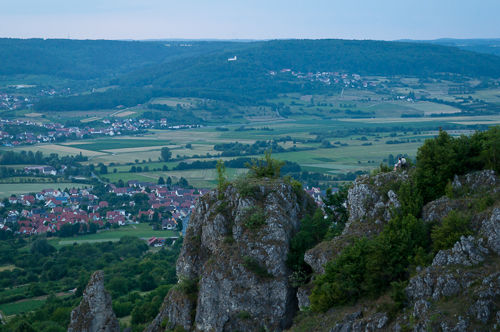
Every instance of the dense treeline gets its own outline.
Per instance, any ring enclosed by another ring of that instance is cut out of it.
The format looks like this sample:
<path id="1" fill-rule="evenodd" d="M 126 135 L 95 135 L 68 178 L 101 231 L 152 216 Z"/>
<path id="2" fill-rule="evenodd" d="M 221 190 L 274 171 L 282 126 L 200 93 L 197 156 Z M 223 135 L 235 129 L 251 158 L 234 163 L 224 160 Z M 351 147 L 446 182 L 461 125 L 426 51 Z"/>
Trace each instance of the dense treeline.
<path id="1" fill-rule="evenodd" d="M 423 146 L 418 149 L 417 158 L 416 178 L 419 189 L 425 202 L 438 198 L 444 194 L 447 183 L 452 180 L 455 174 L 461 175 L 474 170 L 489 169 L 493 169 L 498 173 L 500 170 L 500 127 L 497 126 L 483 132 L 477 132 L 471 136 L 462 136 L 455 138 L 441 130 L 436 138 L 427 140 Z"/>
<path id="2" fill-rule="evenodd" d="M 203 124 L 206 122 L 201 118 L 196 116 L 194 112 L 191 110 L 171 108 L 166 105 L 158 105 L 159 107 L 158 109 L 155 103 L 154 107 L 150 107 L 151 105 L 150 103 L 147 108 L 154 109 L 151 111 L 147 111 L 142 114 L 142 118 L 153 120 L 157 120 L 166 119 L 169 126 L 175 125 L 186 124 Z M 166 108 L 160 107 L 162 106 L 167 106 Z M 159 111 L 159 108 L 164 110 Z"/>
<path id="3" fill-rule="evenodd" d="M 500 40 L 498 38 L 494 39 L 465 39 L 443 38 L 433 40 L 406 40 L 406 42 L 412 42 L 429 43 L 457 47 L 466 50 L 481 53 L 492 54 L 500 56 L 500 50 L 498 46 L 500 44 Z"/>
<path id="4" fill-rule="evenodd" d="M 48 75 L 81 80 L 96 78 L 111 77 L 146 65 L 157 64 L 180 57 L 201 54 L 232 46 L 232 43 L 220 42 L 190 42 L 191 47 L 181 47 L 179 42 L 168 42 L 169 46 L 164 42 L 115 41 L 107 40 L 78 40 L 56 39 L 12 39 L 2 38 L 0 42 L 0 54 L 2 54 L 2 66 L 0 70 L 0 74 L 4 75 L 23 74 Z"/>
<path id="5" fill-rule="evenodd" d="M 199 169 L 214 169 L 217 163 L 214 159 L 209 161 L 194 161 L 191 163 L 181 162 L 172 169 L 176 170 Z M 241 157 L 234 159 L 228 160 L 224 162 L 224 165 L 229 168 L 244 168 L 252 162 L 252 158 Z M 282 174 L 296 173 L 301 171 L 300 165 L 294 162 L 286 161 L 285 162 L 281 169 Z"/>
<path id="6" fill-rule="evenodd" d="M 112 89 L 105 92 L 100 92 L 82 95 L 63 97 L 57 97 L 42 99 L 35 104 L 35 110 L 40 111 L 68 111 L 81 110 L 104 109 L 112 109 L 118 106 L 125 107 L 131 107 L 148 101 L 153 95 L 152 91 L 147 89 Z"/>
<path id="7" fill-rule="evenodd" d="M 276 153 L 287 151 L 275 141 L 257 141 L 252 144 L 246 144 L 237 142 L 225 143 L 221 143 L 214 145 L 214 151 L 222 151 L 221 156 L 227 157 L 232 156 L 253 155 L 262 154 L 269 149 Z"/>
<path id="8" fill-rule="evenodd" d="M 68 155 L 59 157 L 59 154 L 53 153 L 45 157 L 42 152 L 38 151 L 36 152 L 23 150 L 19 152 L 9 151 L 0 151 L 0 165 L 13 165 L 17 164 L 32 165 L 49 165 L 54 167 L 62 165 L 73 165 L 79 162 L 88 160 L 88 158 L 80 153 L 80 154 L 74 156 Z"/>
<path id="9" fill-rule="evenodd" d="M 65 331 L 69 325 L 70 313 L 81 299 L 82 292 L 92 272 L 99 269 L 104 269 L 106 278 L 105 287 L 111 293 L 113 300 L 113 307 L 118 317 L 131 315 L 131 324 L 134 330 L 142 331 L 145 323 L 152 320 L 158 311 L 164 296 L 172 285 L 176 284 L 175 263 L 179 253 L 182 241 L 178 239 L 171 249 L 163 249 L 155 253 L 147 252 L 148 248 L 144 241 L 134 237 L 125 237 L 116 242 L 108 242 L 67 246 L 57 250 L 45 239 L 39 238 L 33 241 L 25 251 L 26 243 L 21 239 L 2 241 L 0 245 L 2 247 L 0 260 L 2 264 L 9 263 L 14 264 L 17 268 L 0 272 L 0 284 L 4 288 L 0 295 L 0 302 L 5 303 L 20 299 L 38 296 L 49 295 L 45 305 L 28 314 L 17 316 L 4 325 L 0 326 L 0 331 L 19 331 L 20 326 L 25 326 L 24 331 Z M 53 295 L 62 291 L 66 292 L 76 287 L 76 292 L 72 295 L 60 298 Z"/>

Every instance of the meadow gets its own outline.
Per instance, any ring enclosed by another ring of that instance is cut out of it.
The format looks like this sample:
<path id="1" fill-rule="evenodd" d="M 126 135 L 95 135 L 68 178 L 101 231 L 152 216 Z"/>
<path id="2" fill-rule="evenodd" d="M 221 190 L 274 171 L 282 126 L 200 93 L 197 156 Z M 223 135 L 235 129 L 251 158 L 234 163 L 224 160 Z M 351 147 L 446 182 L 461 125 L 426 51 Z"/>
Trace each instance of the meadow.
<path id="1" fill-rule="evenodd" d="M 59 189 L 63 190 L 66 188 L 80 188 L 88 185 L 83 184 L 79 183 L 63 182 L 57 183 L 51 182 L 53 183 L 0 183 L 0 198 L 6 198 L 14 194 L 14 195 L 26 193 L 35 193 L 40 191 L 44 189 Z"/>
<path id="2" fill-rule="evenodd" d="M 428 101 L 416 101 L 370 90 L 346 89 L 339 93 L 315 95 L 284 94 L 269 101 L 289 110 L 287 117 L 277 114 L 270 116 L 266 106 L 257 107 L 241 106 L 239 110 L 246 114 L 238 123 L 226 122 L 197 128 L 180 130 L 149 130 L 145 135 L 110 137 L 54 144 L 44 144 L 3 149 L 41 151 L 45 154 L 56 153 L 63 155 L 82 153 L 90 159 L 85 164 L 108 164 L 108 173 L 100 176 L 113 182 L 133 180 L 156 182 L 161 177 L 170 177 L 175 181 L 183 177 L 196 187 L 213 187 L 216 183 L 214 170 L 172 170 L 180 162 L 192 162 L 198 160 L 222 159 L 227 160 L 235 157 L 219 157 L 220 151 L 213 150 L 215 144 L 238 142 L 246 144 L 288 137 L 288 141 L 278 143 L 287 150 L 294 147 L 301 151 L 273 152 L 274 158 L 296 162 L 305 170 L 333 175 L 359 171 L 369 171 L 388 159 L 389 155 L 406 154 L 414 159 L 418 148 L 426 138 L 433 137 L 440 127 L 446 128 L 453 135 L 468 134 L 477 128 L 500 123 L 500 115 L 474 116 L 453 116 L 435 117 L 430 115 L 460 112 L 459 108 Z M 447 92 L 454 83 L 445 81 L 426 82 L 422 84 L 417 78 L 399 78 L 401 84 L 396 84 L 392 93 L 403 96 L 412 92 L 443 100 L 454 100 L 462 95 L 451 95 Z M 195 98 L 165 98 L 151 99 L 150 104 L 161 104 L 184 109 L 195 108 L 207 100 Z M 93 115 L 88 112 L 80 112 L 83 120 L 92 116 L 111 117 L 123 115 L 138 116 L 148 109 L 138 106 L 111 112 L 100 110 Z M 477 90 L 472 96 L 493 103 L 499 102 L 500 88 Z M 160 149 L 167 146 L 172 152 L 172 160 L 165 162 L 160 160 Z M 0 195 L 7 195 L 20 191 L 0 184 Z M 350 109 L 365 112 L 366 116 L 348 117 L 345 112 Z M 228 178 L 234 178 L 246 170 L 228 170 Z M 132 165 L 141 166 L 141 172 L 130 172 Z M 385 77 L 370 77 L 374 81 L 387 81 Z M 323 146 L 323 141 L 328 141 L 332 147 Z M 402 117 L 402 115 L 414 115 L 418 117 Z"/>
<path id="3" fill-rule="evenodd" d="M 80 142 L 76 143 L 64 144 L 73 148 L 95 151 L 103 151 L 115 149 L 121 149 L 138 148 L 156 146 L 166 146 L 172 143 L 168 141 L 162 141 L 147 139 L 142 139 L 138 137 L 132 139 L 124 139 L 120 138 L 112 139 L 97 139 L 85 142 Z"/>
<path id="4" fill-rule="evenodd" d="M 19 314 L 23 313 L 27 313 L 36 309 L 40 307 L 45 303 L 45 299 L 29 299 L 8 303 L 0 304 L 0 310 L 6 317 Z"/>
<path id="5" fill-rule="evenodd" d="M 97 233 L 93 234 L 75 236 L 70 238 L 48 238 L 50 244 L 57 248 L 67 245 L 71 245 L 75 244 L 103 242 L 110 241 L 114 242 L 119 241 L 122 236 L 133 236 L 144 239 L 148 239 L 152 237 L 159 237 L 163 238 L 172 237 L 178 237 L 180 232 L 165 230 L 153 230 L 149 224 L 141 223 L 139 224 L 133 224 L 119 227 L 117 229 L 101 230 Z"/>

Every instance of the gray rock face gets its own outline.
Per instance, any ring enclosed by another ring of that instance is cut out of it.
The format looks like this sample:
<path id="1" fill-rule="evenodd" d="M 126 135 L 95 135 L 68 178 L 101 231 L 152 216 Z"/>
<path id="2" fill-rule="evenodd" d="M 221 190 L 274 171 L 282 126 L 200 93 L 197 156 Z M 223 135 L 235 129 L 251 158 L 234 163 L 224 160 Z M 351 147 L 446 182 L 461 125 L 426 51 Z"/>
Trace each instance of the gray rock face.
<path id="1" fill-rule="evenodd" d="M 387 222 L 392 217 L 391 212 L 391 208 L 400 208 L 400 203 L 396 194 L 393 190 L 386 186 L 389 184 L 408 180 L 408 175 L 403 172 L 389 172 L 387 173 L 381 173 L 372 177 L 365 175 L 358 177 L 351 188 L 348 193 L 348 199 L 349 219 L 346 228 L 354 221 L 362 221 L 362 222 L 379 220 L 381 222 Z"/>
<path id="2" fill-rule="evenodd" d="M 482 245 L 483 239 L 476 240 L 473 236 L 466 237 L 462 236 L 460 241 L 456 242 L 452 249 L 439 251 L 435 257 L 432 264 L 434 266 L 459 265 L 472 266 L 484 262 L 486 255 L 490 252 Z"/>
<path id="3" fill-rule="evenodd" d="M 458 294 L 462 288 L 460 281 L 456 276 L 441 269 L 433 267 L 428 267 L 421 273 L 410 279 L 409 283 L 406 289 L 406 293 L 409 300 L 416 302 L 420 300 L 426 300 L 430 298 L 435 301 L 444 296 L 447 297 Z"/>
<path id="4" fill-rule="evenodd" d="M 334 327 L 330 329 L 330 332 L 349 332 L 380 331 L 386 331 L 388 328 L 387 324 L 389 320 L 388 316 L 384 313 L 377 313 L 364 318 L 361 310 L 356 312 L 345 316 L 342 322 L 337 323 Z"/>
<path id="5" fill-rule="evenodd" d="M 420 320 L 421 317 L 425 317 L 430 307 L 430 303 L 427 301 L 423 299 L 422 299 L 415 301 L 413 312 L 413 316 Z"/>
<path id="6" fill-rule="evenodd" d="M 486 243 L 488 247 L 498 255 L 500 255 L 500 209 L 498 207 L 492 211 L 490 218 L 483 221 L 481 227 L 480 231 L 479 233 L 486 239 Z"/>
<path id="7" fill-rule="evenodd" d="M 483 170 L 469 173 L 463 176 L 455 176 L 452 183 L 452 187 L 454 191 L 460 193 L 461 191 L 470 192 L 477 192 L 494 189 L 493 190 L 495 193 L 497 190 L 496 186 L 499 184 L 499 180 L 493 170 Z"/>
<path id="8" fill-rule="evenodd" d="M 311 304 L 310 301 L 309 297 L 311 294 L 311 289 L 308 287 L 304 287 L 304 286 L 298 288 L 297 293 L 298 305 L 300 309 L 305 308 L 309 308 Z"/>
<path id="9" fill-rule="evenodd" d="M 196 302 L 181 291 L 174 288 L 169 293 L 168 297 L 165 298 L 158 314 L 150 325 L 146 327 L 145 332 L 152 332 L 163 331 L 166 326 L 166 322 L 176 321 L 176 325 L 180 326 L 186 330 L 189 330 L 193 324 L 192 312 L 196 309 Z"/>
<path id="10" fill-rule="evenodd" d="M 313 248 L 305 253 L 304 258 L 305 262 L 310 265 L 315 273 L 320 274 L 324 273 L 324 265 L 337 255 L 357 237 L 374 236 L 378 234 L 382 231 L 384 224 L 388 222 L 392 217 L 392 213 L 401 206 L 396 193 L 390 188 L 408 180 L 408 176 L 406 172 L 390 172 L 386 173 L 382 173 L 372 176 L 365 175 L 358 177 L 348 192 L 347 204 L 349 212 L 349 219 L 342 234 L 328 242 L 324 242 Z"/>
<path id="11" fill-rule="evenodd" d="M 209 331 L 248 331 L 263 328 L 274 331 L 282 330 L 290 325 L 293 316 L 298 308 L 296 293 L 289 283 L 289 276 L 291 272 L 286 265 L 290 239 L 299 230 L 300 222 L 310 201 L 308 197 L 298 198 L 290 185 L 277 181 L 268 181 L 258 185 L 252 193 L 242 196 L 235 187 L 230 186 L 225 190 L 223 200 L 215 190 L 204 196 L 197 204 L 191 218 L 176 269 L 180 279 L 197 280 L 198 291 L 193 302 L 177 287 L 170 291 L 160 313 L 146 331 L 163 331 L 165 324 L 169 329 L 181 324 L 186 330 Z"/>
<path id="12" fill-rule="evenodd" d="M 460 200 L 454 200 L 444 196 L 427 204 L 423 207 L 422 214 L 422 218 L 425 222 L 440 221 L 444 218 L 453 210 L 459 210 L 463 209 L 467 205 Z"/>
<path id="13" fill-rule="evenodd" d="M 68 328 L 68 332 L 120 332 L 119 323 L 112 309 L 112 304 L 111 297 L 108 292 L 104 289 L 104 276 L 103 271 L 96 271 L 91 277 L 89 282 L 83 293 L 83 297 L 80 305 L 71 312 L 71 320 Z"/>
<path id="14" fill-rule="evenodd" d="M 495 193 L 500 191 L 500 181 L 493 170 L 484 170 L 482 171 L 473 172 L 462 176 L 455 176 L 454 180 L 452 183 L 453 194 L 456 197 L 463 197 L 459 199 L 452 199 L 444 196 L 434 201 L 430 202 L 423 207 L 422 214 L 422 219 L 427 222 L 434 221 L 441 221 L 451 210 L 467 211 L 468 196 L 480 196 L 485 193 Z"/>
<path id="15" fill-rule="evenodd" d="M 495 318 L 495 312 L 499 310 L 498 300 L 500 299 L 500 272 L 496 272 L 483 279 L 482 283 L 479 290 L 475 294 L 477 299 L 470 307 L 468 312 L 474 319 L 483 323 L 484 324 L 488 323 L 489 320 Z"/>

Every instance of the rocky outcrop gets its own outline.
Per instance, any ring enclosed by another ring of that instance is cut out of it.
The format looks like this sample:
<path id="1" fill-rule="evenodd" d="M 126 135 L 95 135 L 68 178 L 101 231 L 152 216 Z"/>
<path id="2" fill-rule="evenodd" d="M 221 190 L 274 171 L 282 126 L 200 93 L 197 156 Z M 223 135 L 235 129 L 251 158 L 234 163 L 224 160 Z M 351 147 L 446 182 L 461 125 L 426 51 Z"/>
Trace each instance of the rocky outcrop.
<path id="1" fill-rule="evenodd" d="M 452 184 L 452 188 L 455 195 L 461 195 L 473 193 L 490 192 L 495 193 L 500 190 L 499 184 L 499 180 L 497 176 L 493 170 L 484 170 L 480 171 L 472 172 L 462 176 L 455 176 Z"/>
<path id="2" fill-rule="evenodd" d="M 445 196 L 440 198 L 425 205 L 422 210 L 422 219 L 427 222 L 441 222 L 451 211 L 456 210 L 465 210 L 467 206 L 467 201 L 462 199 L 451 199 Z"/>
<path id="3" fill-rule="evenodd" d="M 487 331 L 500 329 L 500 182 L 494 171 L 481 171 L 454 178 L 451 188 L 447 189 L 447 195 L 425 205 L 421 213 L 422 218 L 425 222 L 439 224 L 453 211 L 457 211 L 460 215 L 470 217 L 470 235 L 463 236 L 449 249 L 439 251 L 434 257 L 430 266 L 416 268 L 405 289 L 407 301 L 404 309 L 395 316 L 389 317 L 385 307 L 379 305 L 383 297 L 372 303 L 366 299 L 352 307 L 348 306 L 337 307 L 324 314 L 316 316 L 325 324 L 313 330 L 345 331 Z M 350 215 L 348 225 L 340 236 L 319 244 L 305 254 L 305 261 L 312 267 L 315 274 L 324 273 L 324 264 L 337 256 L 342 250 L 356 239 L 365 236 L 373 236 L 380 233 L 393 212 L 399 208 L 398 185 L 407 178 L 405 173 L 393 172 L 372 176 L 360 176 L 349 191 L 348 204 Z M 297 296 L 305 307 L 308 303 L 307 296 L 311 294 L 312 285 L 308 284 L 299 288 Z"/>
<path id="4" fill-rule="evenodd" d="M 442 250 L 437 253 L 433 260 L 432 265 L 435 266 L 458 265 L 472 266 L 480 263 L 484 261 L 489 252 L 487 248 L 483 247 L 483 238 L 476 239 L 472 236 L 467 236 L 469 237 L 462 236 L 460 240 L 454 244 L 453 248 L 448 250 Z"/>
<path id="5" fill-rule="evenodd" d="M 104 289 L 104 275 L 103 271 L 96 271 L 92 275 L 88 284 L 83 293 L 83 298 L 79 305 L 71 313 L 71 320 L 68 328 L 68 332 L 120 332 L 119 323 L 112 309 L 112 303 L 110 294 Z"/>
<path id="6" fill-rule="evenodd" d="M 395 190 L 402 183 L 408 180 L 408 174 L 405 172 L 390 172 L 386 173 L 381 173 L 374 176 L 364 175 L 357 178 L 353 185 L 349 190 L 348 194 L 347 205 L 349 213 L 349 218 L 345 228 L 340 236 L 336 237 L 330 241 L 321 243 L 315 247 L 306 252 L 304 259 L 306 263 L 310 265 L 316 274 L 324 273 L 324 264 L 332 259 L 336 256 L 347 246 L 352 243 L 354 239 L 360 237 L 377 235 L 382 231 L 384 224 L 388 222 L 392 217 L 394 212 L 401 206 Z"/>
<path id="7" fill-rule="evenodd" d="M 500 209 L 494 208 L 488 213 L 481 215 L 483 219 L 478 221 L 479 231 L 476 236 L 462 236 L 451 249 L 439 251 L 434 258 L 431 266 L 425 268 L 410 280 L 406 289 L 406 293 L 409 300 L 409 306 L 413 308 L 413 318 L 416 323 L 415 328 L 429 329 L 436 325 L 431 318 L 437 315 L 444 315 L 439 311 L 440 306 L 446 306 L 452 303 L 455 311 L 455 315 L 459 315 L 458 320 L 448 317 L 442 317 L 439 328 L 445 331 L 469 331 L 473 325 L 483 326 L 477 330 L 486 330 L 500 326 L 495 320 L 500 309 L 498 304 L 500 299 L 500 273 L 498 269 L 500 262 L 497 251 L 499 238 L 499 219 Z"/>
<path id="8" fill-rule="evenodd" d="M 260 328 L 275 331 L 282 330 L 290 325 L 293 316 L 298 308 L 295 290 L 289 283 L 290 272 L 285 263 L 288 254 L 290 238 L 298 231 L 301 219 L 311 202 L 306 196 L 295 192 L 291 186 L 281 181 L 273 180 L 263 180 L 258 183 L 248 183 L 239 188 L 230 185 L 223 193 L 212 191 L 199 200 L 192 215 L 176 267 L 180 283 L 168 293 L 159 315 L 145 331 L 162 331 L 166 328 L 181 326 L 186 330 L 209 331 L 252 331 Z"/>
<path id="9" fill-rule="evenodd" d="M 481 223 L 481 227 L 479 233 L 483 237 L 486 239 L 486 243 L 489 248 L 498 255 L 500 255 L 500 208 L 495 208 L 492 212 L 490 217 L 486 219 Z"/>
<path id="10" fill-rule="evenodd" d="M 368 223 L 373 221 L 376 224 L 388 222 L 393 215 L 393 209 L 399 209 L 400 203 L 394 190 L 403 182 L 409 181 L 407 172 L 388 172 L 378 174 L 374 176 L 364 175 L 357 178 L 353 185 L 349 190 L 348 199 L 349 219 L 346 225 L 347 230 L 353 222 L 359 221 Z"/>
<path id="11" fill-rule="evenodd" d="M 473 198 L 478 196 L 491 195 L 500 192 L 500 181 L 494 171 L 490 170 L 485 170 L 470 173 L 462 176 L 455 176 L 452 185 L 450 194 L 452 198 L 444 196 L 425 205 L 422 210 L 422 219 L 427 222 L 441 222 L 452 210 L 461 211 L 468 211 Z M 480 218 L 482 223 L 482 218 Z"/>
<path id="12" fill-rule="evenodd" d="M 330 330 L 330 332 L 360 331 L 382 331 L 387 330 L 389 319 L 386 313 L 377 313 L 366 318 L 363 318 L 363 314 L 362 311 L 358 311 L 351 314 L 346 315 L 341 322 L 335 324 Z"/>

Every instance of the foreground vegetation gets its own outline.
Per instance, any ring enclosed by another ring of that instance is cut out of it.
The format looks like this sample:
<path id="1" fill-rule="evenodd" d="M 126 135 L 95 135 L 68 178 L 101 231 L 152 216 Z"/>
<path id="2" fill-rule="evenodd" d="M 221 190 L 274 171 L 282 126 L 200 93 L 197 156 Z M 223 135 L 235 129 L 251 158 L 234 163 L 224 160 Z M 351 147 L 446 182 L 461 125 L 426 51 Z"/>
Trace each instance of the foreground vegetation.
<path id="1" fill-rule="evenodd" d="M 145 323 L 150 321 L 156 314 L 163 299 L 169 288 L 177 282 L 175 271 L 175 263 L 183 240 L 179 240 L 170 248 L 165 248 L 151 253 L 144 241 L 134 237 L 126 236 L 115 242 L 88 243 L 69 245 L 56 249 L 45 238 L 37 238 L 29 246 L 21 238 L 1 241 L 2 253 L 0 260 L 2 265 L 11 264 L 12 269 L 0 271 L 0 284 L 3 289 L 0 293 L 0 308 L 7 317 L 8 324 L 0 326 L 0 331 L 65 331 L 69 323 L 71 310 L 80 302 L 82 293 L 92 272 L 103 268 L 106 276 L 105 287 L 112 294 L 114 310 L 118 317 L 130 316 L 130 323 L 134 331 L 142 331 Z"/>

